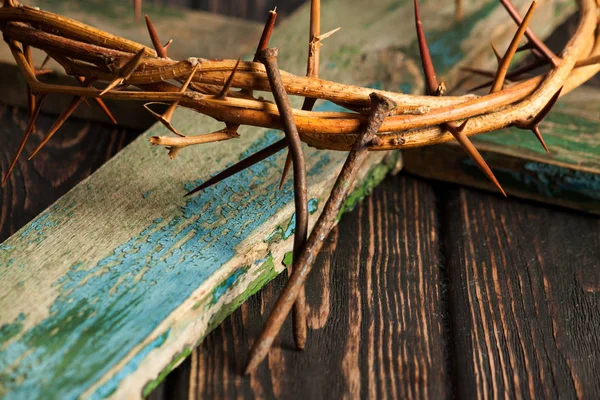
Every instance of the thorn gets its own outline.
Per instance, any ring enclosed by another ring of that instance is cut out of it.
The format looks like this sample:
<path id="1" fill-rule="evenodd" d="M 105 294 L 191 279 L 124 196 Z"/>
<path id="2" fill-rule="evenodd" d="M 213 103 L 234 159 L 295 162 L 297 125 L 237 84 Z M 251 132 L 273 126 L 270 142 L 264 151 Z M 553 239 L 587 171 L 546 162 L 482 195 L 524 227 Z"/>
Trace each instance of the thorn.
<path id="1" fill-rule="evenodd" d="M 254 62 L 258 62 L 256 55 L 259 52 L 267 48 L 277 19 L 277 6 L 273 10 L 269 11 L 269 16 L 266 22 L 261 35 L 254 58 Z"/>
<path id="2" fill-rule="evenodd" d="M 535 126 L 531 129 L 536 136 L 539 141 L 547 153 L 550 154 L 549 148 L 547 146 L 544 140 L 540 130 L 539 131 L 539 126 Z"/>
<path id="3" fill-rule="evenodd" d="M 63 111 L 51 127 L 42 141 L 36 148 L 29 157 L 28 160 L 31 160 L 55 134 L 72 114 L 85 98 L 82 96 L 74 96 L 71 102 L 65 111 Z M 83 86 L 90 87 L 95 80 L 95 78 L 88 78 L 83 82 Z"/>
<path id="4" fill-rule="evenodd" d="M 281 180 L 280 181 L 279 190 L 281 190 L 285 182 L 286 178 L 291 166 L 292 166 L 292 159 L 291 155 L 288 150 L 285 162 L 284 168 L 282 174 Z"/>
<path id="5" fill-rule="evenodd" d="M 227 178 L 252 166 L 284 149 L 287 145 L 287 139 L 282 139 L 257 152 L 229 167 L 186 194 L 185 197 L 189 196 L 214 185 Z"/>
<path id="6" fill-rule="evenodd" d="M 27 99 L 29 115 L 30 120 L 33 116 L 36 103 L 35 96 L 32 89 L 30 85 L 27 85 Z M 26 60 L 31 69 L 36 76 L 36 72 L 33 61 L 31 48 L 29 45 L 23 44 L 23 51 Z M 35 124 L 31 130 L 34 131 L 36 130 Z"/>
<path id="7" fill-rule="evenodd" d="M 538 38 L 530 28 L 525 29 L 525 35 L 535 48 L 536 48 L 552 63 L 554 67 L 558 66 L 561 60 Z M 522 25 L 523 18 L 520 15 L 518 11 L 511 2 L 511 0 L 500 0 L 501 3 L 515 22 L 518 25 Z"/>
<path id="8" fill-rule="evenodd" d="M 437 95 L 437 91 L 439 87 L 427 43 L 422 25 L 418 3 L 418 0 L 414 0 L 414 4 L 415 22 L 419 47 L 422 65 L 428 89 L 429 95 Z"/>
<path id="9" fill-rule="evenodd" d="M 99 95 L 100 97 L 117 86 L 121 84 L 130 77 L 139 65 L 144 55 L 145 49 L 142 49 L 131 58 L 124 66 L 119 69 L 117 73 L 118 77 L 111 82 Z"/>
<path id="10" fill-rule="evenodd" d="M 142 8 L 142 0 L 135 0 L 133 1 L 134 11 L 134 18 L 136 22 L 139 22 L 141 20 Z"/>
<path id="11" fill-rule="evenodd" d="M 148 15 L 145 15 L 145 19 L 150 38 L 156 51 L 158 57 L 163 58 L 167 58 L 167 52 L 165 48 L 161 43 L 157 33 Z"/>
<path id="12" fill-rule="evenodd" d="M 97 104 L 113 123 L 113 124 L 117 125 L 118 123 L 116 119 L 112 114 L 102 99 L 95 97 L 93 99 L 96 104 Z M 85 85 L 85 78 L 81 76 L 76 76 L 77 80 L 83 85 Z M 87 104 L 87 100 L 83 99 L 85 100 Z"/>
<path id="13" fill-rule="evenodd" d="M 492 48 L 494 54 L 498 63 L 502 60 L 502 57 L 499 52 L 495 46 L 491 41 L 490 44 Z"/>
<path id="14" fill-rule="evenodd" d="M 40 66 L 39 69 L 41 70 L 45 69 L 44 68 L 50 60 L 51 58 L 52 57 L 48 54 L 47 54 Z"/>
<path id="15" fill-rule="evenodd" d="M 173 42 L 173 39 L 169 39 L 163 46 L 164 50 L 167 51 Z"/>
<path id="16" fill-rule="evenodd" d="M 456 129 L 449 129 L 449 131 L 469 156 L 476 164 L 479 168 L 504 196 L 508 197 L 489 167 L 479 152 L 468 138 L 463 131 L 465 127 L 468 120 Z"/>
<path id="17" fill-rule="evenodd" d="M 337 32 L 342 28 L 340 27 L 338 27 L 323 34 L 316 36 L 316 39 L 320 42 L 328 38 Z"/>
<path id="18" fill-rule="evenodd" d="M 232 85 L 234 76 L 237 70 L 241 60 L 239 57 L 230 75 L 226 81 L 221 91 L 215 98 L 218 99 L 225 99 Z"/>
<path id="19" fill-rule="evenodd" d="M 556 103 L 561 94 L 562 86 L 553 96 L 548 102 L 536 116 L 527 120 L 517 121 L 514 122 L 513 125 L 521 129 L 531 130 L 536 136 L 548 154 L 550 153 L 539 128 L 540 123 L 544 120 Z"/>
<path id="20" fill-rule="evenodd" d="M 522 52 L 524 51 L 531 50 L 535 48 L 535 46 L 533 46 L 531 42 L 528 42 L 523 45 L 517 48 L 516 53 Z"/>
<path id="21" fill-rule="evenodd" d="M 161 115 L 153 111 L 149 106 L 152 104 L 163 104 L 156 102 L 152 102 L 144 104 L 144 107 L 164 125 L 172 132 L 181 137 L 186 137 L 182 134 L 171 124 L 172 117 L 179 103 L 178 101 L 177 101 L 170 104 L 166 111 Z M 196 64 L 187 79 L 184 83 L 179 90 L 179 93 L 183 93 L 186 91 L 199 67 L 199 64 Z"/>
<path id="22" fill-rule="evenodd" d="M 43 102 L 46 97 L 46 94 L 42 94 L 38 99 L 35 108 L 34 112 L 25 131 L 25 133 L 18 149 L 0 186 L 4 186 L 4 185 L 15 167 L 17 162 L 25 147 L 27 141 L 30 135 L 34 129 L 36 120 L 39 115 L 41 108 Z"/>
<path id="23" fill-rule="evenodd" d="M 510 63 L 530 21 L 537 4 L 535 0 L 531 4 L 523 20 L 513 38 L 505 54 L 499 63 L 497 70 L 495 79 L 491 89 L 490 93 L 496 92 L 502 89 L 504 82 Z"/>

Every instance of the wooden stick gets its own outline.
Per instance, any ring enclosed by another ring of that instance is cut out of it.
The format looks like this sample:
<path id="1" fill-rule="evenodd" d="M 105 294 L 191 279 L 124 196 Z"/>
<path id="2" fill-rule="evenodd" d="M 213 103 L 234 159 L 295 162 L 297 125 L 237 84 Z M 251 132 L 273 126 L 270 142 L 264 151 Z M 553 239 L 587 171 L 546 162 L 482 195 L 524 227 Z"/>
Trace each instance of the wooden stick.
<path id="1" fill-rule="evenodd" d="M 289 313 L 295 300 L 302 288 L 315 260 L 317 255 L 325 241 L 326 237 L 334 225 L 336 218 L 366 156 L 370 144 L 376 137 L 379 127 L 396 105 L 393 101 L 373 92 L 372 97 L 372 110 L 367 123 L 355 142 L 349 155 L 333 187 L 332 191 L 316 224 L 305 246 L 297 257 L 294 257 L 294 268 L 291 276 L 279 297 L 269 317 L 261 334 L 252 347 L 248 364 L 245 373 L 247 374 L 253 371 L 266 356 L 285 319 Z"/>
<path id="2" fill-rule="evenodd" d="M 278 49 L 265 49 L 257 53 L 258 58 L 265 66 L 276 103 L 279 109 L 283 124 L 291 157 L 293 161 L 294 180 L 295 224 L 293 256 L 296 260 L 305 245 L 308 232 L 308 200 L 306 176 L 306 170 L 301 140 L 296 127 L 288 97 L 282 82 L 277 62 Z M 294 337 L 298 348 L 304 348 L 307 332 L 304 295 L 300 301 L 295 304 Z M 293 261 L 292 272 L 296 269 L 297 262 Z"/>

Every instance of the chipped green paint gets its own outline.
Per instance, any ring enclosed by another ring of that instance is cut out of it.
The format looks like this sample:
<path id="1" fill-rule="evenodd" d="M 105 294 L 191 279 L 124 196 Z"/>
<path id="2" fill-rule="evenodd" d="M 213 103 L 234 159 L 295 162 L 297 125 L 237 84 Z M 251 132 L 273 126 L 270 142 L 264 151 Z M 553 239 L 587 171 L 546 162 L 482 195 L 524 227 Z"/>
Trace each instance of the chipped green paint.
<path id="1" fill-rule="evenodd" d="M 288 267 L 292 265 L 293 261 L 293 252 L 291 251 L 287 251 L 289 252 L 286 252 L 282 261 L 282 264 L 286 267 Z"/>
<path id="2" fill-rule="evenodd" d="M 244 266 L 235 270 L 230 276 L 215 287 L 212 294 L 212 298 L 208 306 L 211 306 L 217 303 L 220 298 L 237 283 L 238 279 L 248 271 L 250 267 L 248 266 Z"/>
<path id="3" fill-rule="evenodd" d="M 8 324 L 3 324 L 0 328 L 0 348 L 11 339 L 16 336 L 22 331 L 23 327 L 23 322 L 25 319 L 25 313 L 20 313 L 14 323 Z M 0 396 L 2 393 L 0 390 Z"/>
<path id="4" fill-rule="evenodd" d="M 350 211 L 363 199 L 370 194 L 375 187 L 383 180 L 394 166 L 398 160 L 400 152 L 393 152 L 391 157 L 386 161 L 371 168 L 366 178 L 360 183 L 359 187 L 354 189 L 353 191 L 344 202 L 343 206 L 338 214 L 337 219 L 339 220 L 343 214 Z"/>
<path id="5" fill-rule="evenodd" d="M 285 228 L 280 225 L 276 226 L 276 227 L 264 240 L 265 243 L 276 243 L 289 238 L 294 234 L 295 228 L 296 218 L 296 214 L 294 213 L 286 225 Z M 307 205 L 309 214 L 314 214 L 318 209 L 318 199 L 314 198 L 308 201 Z"/>
<path id="6" fill-rule="evenodd" d="M 552 159 L 564 163 L 600 170 L 600 141 L 598 137 L 600 130 L 600 119 L 590 119 L 568 112 L 565 105 L 559 102 L 544 122 L 540 128 L 547 144 L 551 151 Z M 502 131 L 495 132 L 474 138 L 475 144 L 492 144 L 504 147 L 508 144 L 517 148 L 522 152 L 546 157 L 546 153 L 533 134 L 516 128 L 510 128 Z"/>

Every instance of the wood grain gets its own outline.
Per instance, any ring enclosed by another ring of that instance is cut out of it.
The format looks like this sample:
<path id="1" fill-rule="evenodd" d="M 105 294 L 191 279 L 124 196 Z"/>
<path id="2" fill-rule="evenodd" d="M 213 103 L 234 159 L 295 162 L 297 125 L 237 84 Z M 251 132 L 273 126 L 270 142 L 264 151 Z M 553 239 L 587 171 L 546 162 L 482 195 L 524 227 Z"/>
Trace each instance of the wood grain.
<path id="1" fill-rule="evenodd" d="M 27 161 L 28 156 L 40 142 L 56 117 L 41 114 L 38 120 L 36 132 L 31 137 L 11 177 L 0 191 L 0 242 L 2 242 L 41 212 L 75 185 L 88 176 L 135 138 L 141 132 L 121 129 L 114 126 L 87 122 L 75 119 L 69 119 L 56 135 L 32 161 Z M 3 138 L 0 150 L 0 170 L 3 178 L 17 150 L 28 121 L 28 111 L 0 105 L 0 124 Z"/>
<path id="2" fill-rule="evenodd" d="M 442 208 L 444 245 L 449 279 L 450 306 L 455 393 L 457 398 L 476 396 L 480 398 L 497 397 L 526 398 L 598 398 L 600 377 L 600 322 L 598 318 L 600 306 L 600 219 L 557 209 L 540 207 L 512 199 L 507 200 L 465 189 L 450 190 Z"/>
<path id="3" fill-rule="evenodd" d="M 268 285 L 222 323 L 194 352 L 182 371 L 177 370 L 167 381 L 181 381 L 180 374 L 191 376 L 189 398 L 231 398 L 235 397 L 290 398 L 302 393 L 304 398 L 442 398 L 448 395 L 449 379 L 444 350 L 447 337 L 444 331 L 438 226 L 433 190 L 429 184 L 412 178 L 398 177 L 388 179 L 351 213 L 346 215 L 330 236 L 307 283 L 307 299 L 310 307 L 309 320 L 310 331 L 305 352 L 294 350 L 290 324 L 286 325 L 268 358 L 249 379 L 241 376 L 251 340 L 257 336 L 266 317 L 285 281 L 281 276 Z"/>

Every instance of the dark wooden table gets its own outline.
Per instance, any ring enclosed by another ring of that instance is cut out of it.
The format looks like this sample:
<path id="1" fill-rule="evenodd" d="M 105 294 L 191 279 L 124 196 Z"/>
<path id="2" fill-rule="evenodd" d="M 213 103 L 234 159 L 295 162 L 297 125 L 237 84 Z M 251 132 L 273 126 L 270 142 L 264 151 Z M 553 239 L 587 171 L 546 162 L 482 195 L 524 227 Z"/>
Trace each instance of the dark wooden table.
<path id="1" fill-rule="evenodd" d="M 291 324 L 287 324 L 269 356 L 251 377 L 240 376 L 252 340 L 256 338 L 286 278 L 281 275 L 224 321 L 181 366 L 177 368 L 151 396 L 156 399 L 255 397 L 304 398 L 377 397 L 410 398 L 533 397 L 600 398 L 600 218 L 594 216 L 416 178 L 402 173 L 389 178 L 353 211 L 345 216 L 329 238 L 307 285 L 310 329 L 306 351 L 295 351 L 291 334 Z M 71 119 L 33 162 L 21 161 L 8 184 L 0 190 L 0 242 L 12 234 L 68 190 L 95 170 L 138 135 L 110 126 Z M 27 122 L 26 111 L 0 106 L 0 168 L 3 175 L 18 145 Z M 55 117 L 42 115 L 26 153 L 31 152 Z"/>

